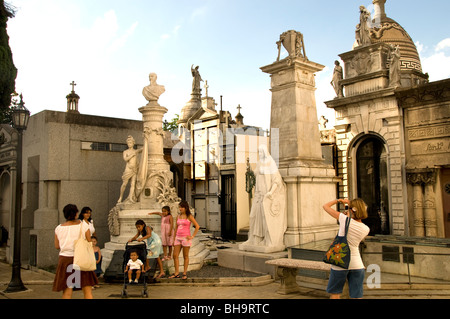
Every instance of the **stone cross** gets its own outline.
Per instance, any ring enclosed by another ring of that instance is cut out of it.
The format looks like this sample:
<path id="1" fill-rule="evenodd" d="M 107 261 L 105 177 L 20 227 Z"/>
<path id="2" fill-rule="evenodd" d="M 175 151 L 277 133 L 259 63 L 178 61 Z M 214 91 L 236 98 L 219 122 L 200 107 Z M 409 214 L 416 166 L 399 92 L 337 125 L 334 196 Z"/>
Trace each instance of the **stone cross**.
<path id="1" fill-rule="evenodd" d="M 208 97 L 208 90 L 209 86 L 206 79 L 204 87 L 205 89 L 205 96 Z"/>
<path id="2" fill-rule="evenodd" d="M 72 83 L 69 84 L 72 86 L 72 92 L 74 92 L 74 87 L 76 84 L 73 80 Z"/>
<path id="3" fill-rule="evenodd" d="M 242 107 L 241 108 L 240 103 L 237 108 L 238 110 L 238 112 L 239 114 Z"/>
<path id="4" fill-rule="evenodd" d="M 326 124 L 328 121 L 328 119 L 327 119 L 322 115 L 319 121 L 319 129 L 322 130 L 326 129 Z"/>

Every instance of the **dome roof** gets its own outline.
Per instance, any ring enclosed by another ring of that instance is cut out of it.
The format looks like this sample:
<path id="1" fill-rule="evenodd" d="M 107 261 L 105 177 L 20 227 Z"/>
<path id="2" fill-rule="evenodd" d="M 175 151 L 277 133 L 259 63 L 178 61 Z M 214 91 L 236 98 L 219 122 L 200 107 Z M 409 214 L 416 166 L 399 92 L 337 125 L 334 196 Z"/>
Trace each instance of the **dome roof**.
<path id="1" fill-rule="evenodd" d="M 372 29 L 371 35 L 372 43 L 381 43 L 379 42 L 390 44 L 395 46 L 399 45 L 401 57 L 401 70 L 414 70 L 422 73 L 422 68 L 420 58 L 415 44 L 412 39 L 402 26 L 392 19 L 387 17 L 383 17 L 380 22 L 379 26 Z"/>

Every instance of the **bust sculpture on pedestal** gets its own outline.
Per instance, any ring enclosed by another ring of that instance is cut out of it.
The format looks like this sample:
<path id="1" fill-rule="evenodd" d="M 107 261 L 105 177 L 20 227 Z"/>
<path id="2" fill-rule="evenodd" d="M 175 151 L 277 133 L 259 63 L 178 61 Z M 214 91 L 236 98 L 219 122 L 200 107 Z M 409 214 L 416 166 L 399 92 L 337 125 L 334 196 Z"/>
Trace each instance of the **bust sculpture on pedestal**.
<path id="1" fill-rule="evenodd" d="M 167 112 L 166 108 L 159 105 L 158 100 L 161 95 L 165 92 L 164 86 L 156 84 L 157 76 L 154 72 L 149 74 L 150 85 L 143 88 L 142 93 L 148 103 L 139 109 L 143 116 L 143 135 L 144 139 L 142 148 L 134 149 L 135 141 L 132 136 L 128 136 L 127 141 L 128 148 L 123 153 L 123 158 L 126 164 L 122 177 L 122 184 L 120 190 L 120 195 L 116 206 L 111 209 L 108 219 L 108 223 L 110 230 L 111 236 L 120 236 L 119 241 L 125 238 L 120 230 L 121 218 L 127 215 L 127 218 L 141 217 L 141 210 L 147 209 L 157 210 L 166 205 L 176 206 L 175 203 L 180 199 L 173 194 L 177 192 L 172 185 L 172 173 L 169 165 L 164 158 L 162 121 L 163 115 Z M 129 193 L 127 199 L 122 201 L 124 194 L 129 183 Z"/>
<path id="2" fill-rule="evenodd" d="M 150 83 L 151 84 L 143 88 L 143 92 L 142 93 L 146 100 L 149 102 L 148 105 L 159 105 L 158 102 L 159 97 L 165 92 L 165 87 L 156 83 L 157 79 L 157 74 L 155 73 L 150 73 L 149 77 Z"/>

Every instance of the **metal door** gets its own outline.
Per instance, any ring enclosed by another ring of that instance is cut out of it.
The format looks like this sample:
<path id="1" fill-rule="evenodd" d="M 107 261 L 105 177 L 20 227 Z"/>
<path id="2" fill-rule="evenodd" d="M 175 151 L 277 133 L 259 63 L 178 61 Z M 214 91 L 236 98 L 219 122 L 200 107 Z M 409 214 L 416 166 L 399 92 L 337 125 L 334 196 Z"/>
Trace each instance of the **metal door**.
<path id="1" fill-rule="evenodd" d="M 221 180 L 221 229 L 222 237 L 228 239 L 235 240 L 237 231 L 236 214 L 236 204 L 235 181 L 235 175 L 222 175 Z"/>
<path id="2" fill-rule="evenodd" d="M 445 236 L 446 238 L 450 238 L 450 169 L 447 168 L 442 170 L 441 180 L 441 184 L 443 188 L 442 190 L 443 208 L 444 218 Z"/>

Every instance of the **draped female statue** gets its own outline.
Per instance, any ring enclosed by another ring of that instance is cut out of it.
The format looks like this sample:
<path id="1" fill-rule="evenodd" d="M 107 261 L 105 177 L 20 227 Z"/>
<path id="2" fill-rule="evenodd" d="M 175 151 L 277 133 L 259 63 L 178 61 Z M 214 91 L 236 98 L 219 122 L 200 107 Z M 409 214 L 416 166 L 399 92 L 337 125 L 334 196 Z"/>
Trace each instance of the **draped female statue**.
<path id="1" fill-rule="evenodd" d="M 259 161 L 254 172 L 256 180 L 255 189 L 255 193 L 250 214 L 250 227 L 247 241 L 239 246 L 241 250 L 249 250 L 267 252 L 282 251 L 284 248 L 284 236 L 287 226 L 286 195 L 286 186 L 278 170 L 276 163 L 268 151 L 266 145 L 261 145 L 258 150 L 259 154 Z"/>

